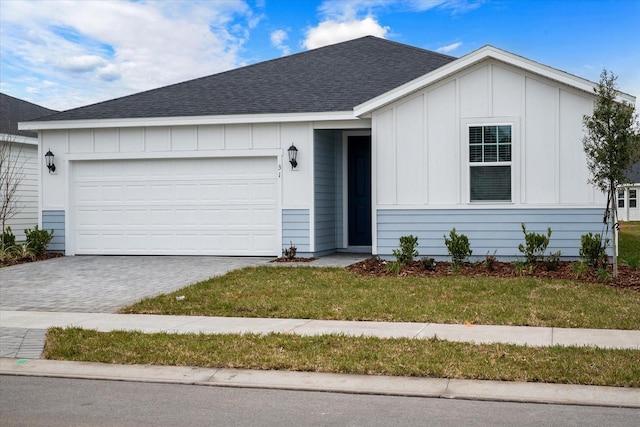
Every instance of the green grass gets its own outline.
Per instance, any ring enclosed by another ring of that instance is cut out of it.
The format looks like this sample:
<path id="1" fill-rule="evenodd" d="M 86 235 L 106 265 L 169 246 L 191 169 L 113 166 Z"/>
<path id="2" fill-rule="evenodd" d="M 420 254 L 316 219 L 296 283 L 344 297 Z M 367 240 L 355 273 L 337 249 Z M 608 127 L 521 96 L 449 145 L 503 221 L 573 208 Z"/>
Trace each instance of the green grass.
<path id="1" fill-rule="evenodd" d="M 604 285 L 531 278 L 501 278 L 452 276 L 436 278 L 394 277 L 364 277 L 339 269 L 280 267 L 258 267 L 240 270 L 190 286 L 169 294 L 147 299 L 121 310 L 125 313 L 282 318 L 308 318 L 312 319 L 425 322 L 458 324 L 468 322 L 480 324 L 619 329 L 640 329 L 640 293 L 629 290 L 620 290 Z M 184 301 L 176 301 L 178 295 L 185 295 Z"/>
<path id="2" fill-rule="evenodd" d="M 640 350 L 606 350 L 589 347 L 529 347 L 501 344 L 479 345 L 449 342 L 435 339 L 385 339 L 331 335 L 304 337 L 285 334 L 258 335 L 254 334 L 237 335 L 153 334 L 120 331 L 104 333 L 73 328 L 51 328 L 47 336 L 45 356 L 50 359 L 126 364 L 142 364 L 323 372 L 422 377 L 457 378 L 508 381 L 520 381 L 630 387 L 640 387 Z"/>
<path id="3" fill-rule="evenodd" d="M 621 224 L 621 228 L 619 234 L 619 255 L 621 261 L 633 268 L 640 268 L 640 222 L 626 222 Z"/>

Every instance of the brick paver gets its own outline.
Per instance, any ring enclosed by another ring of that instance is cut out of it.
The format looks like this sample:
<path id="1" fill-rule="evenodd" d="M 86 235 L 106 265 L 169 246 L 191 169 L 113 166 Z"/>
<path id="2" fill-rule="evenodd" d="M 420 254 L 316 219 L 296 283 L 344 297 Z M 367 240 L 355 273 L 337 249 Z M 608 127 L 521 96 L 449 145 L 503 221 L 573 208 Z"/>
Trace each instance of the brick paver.
<path id="1" fill-rule="evenodd" d="M 15 311 L 99 312 L 115 312 L 120 308 L 143 298 L 173 291 L 187 285 L 243 267 L 267 263 L 270 259 L 251 257 L 143 256 L 78 256 L 58 258 L 39 262 L 7 267 L 0 269 L 0 310 Z"/>
<path id="2" fill-rule="evenodd" d="M 144 298 L 173 291 L 182 287 L 247 266 L 266 264 L 270 259 L 253 257 L 141 256 L 80 256 L 58 258 L 39 262 L 0 268 L 0 310 L 15 311 L 89 312 L 112 313 L 122 307 Z M 0 319 L 0 357 L 9 357 L 31 359 L 39 358 L 43 349 L 46 330 L 2 327 L 2 319 Z"/>

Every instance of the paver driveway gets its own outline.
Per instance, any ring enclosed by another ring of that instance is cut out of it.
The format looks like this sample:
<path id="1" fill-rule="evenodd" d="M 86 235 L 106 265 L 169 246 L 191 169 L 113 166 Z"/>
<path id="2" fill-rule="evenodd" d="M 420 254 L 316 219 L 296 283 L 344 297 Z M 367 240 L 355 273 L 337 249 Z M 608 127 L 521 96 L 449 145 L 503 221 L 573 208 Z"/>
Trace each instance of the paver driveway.
<path id="1" fill-rule="evenodd" d="M 78 256 L 57 258 L 45 261 L 0 268 L 0 310 L 11 311 L 103 312 L 115 312 L 120 308 L 146 297 L 173 291 L 190 284 L 240 268 L 247 266 L 266 264 L 270 258 L 242 257 L 178 256 Z"/>

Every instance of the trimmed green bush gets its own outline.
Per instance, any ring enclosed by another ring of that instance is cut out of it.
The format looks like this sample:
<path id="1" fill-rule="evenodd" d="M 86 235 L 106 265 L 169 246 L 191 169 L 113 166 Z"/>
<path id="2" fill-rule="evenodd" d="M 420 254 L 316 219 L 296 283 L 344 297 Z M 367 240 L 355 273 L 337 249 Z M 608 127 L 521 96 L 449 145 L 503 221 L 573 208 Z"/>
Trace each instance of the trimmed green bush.
<path id="1" fill-rule="evenodd" d="M 454 227 L 450 232 L 449 239 L 446 235 L 444 236 L 445 244 L 452 259 L 453 264 L 457 265 L 468 262 L 468 258 L 471 256 L 472 252 L 469 241 L 466 235 L 462 234 L 458 235 Z"/>
<path id="2" fill-rule="evenodd" d="M 410 265 L 419 254 L 416 248 L 418 244 L 418 237 L 411 235 L 400 237 L 400 249 L 394 249 L 392 252 L 396 259 L 399 264 L 404 265 Z"/>
<path id="3" fill-rule="evenodd" d="M 579 256 L 582 261 L 595 268 L 599 268 L 606 264 L 607 257 L 606 248 L 610 240 L 607 238 L 603 240 L 601 234 L 595 234 L 589 233 L 581 236 L 581 247 L 579 251 Z"/>
<path id="4" fill-rule="evenodd" d="M 33 252 L 36 257 L 45 253 L 49 244 L 53 237 L 54 231 L 40 230 L 37 225 L 33 230 L 29 229 L 25 229 L 26 241 L 27 245 Z"/>
<path id="5" fill-rule="evenodd" d="M 545 252 L 548 246 L 552 232 L 550 226 L 547 230 L 547 234 L 546 235 L 533 232 L 527 232 L 525 224 L 521 222 L 521 225 L 525 239 L 525 245 L 521 244 L 518 247 L 519 251 L 524 254 L 527 264 L 533 264 L 537 261 L 543 258 Z"/>

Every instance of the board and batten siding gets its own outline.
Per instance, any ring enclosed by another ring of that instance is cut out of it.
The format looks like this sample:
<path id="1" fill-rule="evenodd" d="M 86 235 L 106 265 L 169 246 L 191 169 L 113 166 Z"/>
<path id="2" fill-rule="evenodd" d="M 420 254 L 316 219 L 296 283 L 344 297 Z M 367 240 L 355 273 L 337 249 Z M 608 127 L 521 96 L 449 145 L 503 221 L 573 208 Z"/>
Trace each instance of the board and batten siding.
<path id="1" fill-rule="evenodd" d="M 407 235 L 418 236 L 418 250 L 421 256 L 433 257 L 439 260 L 450 260 L 444 241 L 444 235 L 448 237 L 451 230 L 455 228 L 458 235 L 465 234 L 469 239 L 474 259 L 484 259 L 488 254 L 509 260 L 522 255 L 518 250 L 518 244 L 524 244 L 524 235 L 521 228 L 522 223 L 526 224 L 527 232 L 546 233 L 549 226 L 552 231 L 549 247 L 546 254 L 561 251 L 563 257 L 575 258 L 579 256 L 580 236 L 587 233 L 602 233 L 602 209 L 549 209 L 378 209 L 377 214 L 377 243 L 378 255 L 391 258 L 393 249 L 399 248 L 399 237 Z"/>
<path id="2" fill-rule="evenodd" d="M 54 232 L 53 237 L 47 249 L 50 251 L 59 252 L 65 252 L 65 240 L 66 236 L 65 231 L 65 210 L 44 210 L 42 213 L 42 230 L 53 230 Z"/>
<path id="3" fill-rule="evenodd" d="M 372 134 L 374 154 L 376 205 L 380 208 L 387 206 L 464 206 L 469 204 L 468 125 L 509 124 L 513 126 L 512 157 L 512 203 L 515 207 L 532 206 L 558 206 L 577 207 L 604 206 L 605 197 L 588 182 L 589 174 L 582 146 L 583 129 L 582 117 L 593 110 L 593 95 L 538 76 L 494 60 L 486 60 L 384 107 L 374 112 Z"/>
<path id="4" fill-rule="evenodd" d="M 38 151 L 37 144 L 30 144 L 13 141 L 0 141 L 0 144 L 9 144 L 9 165 L 17 168 L 18 173 L 16 176 L 19 181 L 13 202 L 15 203 L 15 208 L 13 216 L 7 220 L 5 225 L 11 227 L 11 231 L 15 236 L 17 242 L 24 242 L 26 238 L 24 231 L 26 229 L 33 229 L 38 223 L 38 162 L 37 155 Z"/>
<path id="5" fill-rule="evenodd" d="M 288 248 L 292 245 L 296 247 L 298 256 L 304 256 L 310 253 L 310 215 L 308 209 L 282 209 L 282 249 Z"/>
<path id="6" fill-rule="evenodd" d="M 314 136 L 314 213 L 315 239 L 314 254 L 320 254 L 332 252 L 338 247 L 337 238 L 338 218 L 342 219 L 342 213 L 338 214 L 338 202 L 337 198 L 338 190 L 336 179 L 338 167 L 336 156 L 338 143 L 341 139 L 341 133 L 329 130 L 316 130 Z M 341 228 L 339 234 L 343 234 Z"/>

